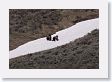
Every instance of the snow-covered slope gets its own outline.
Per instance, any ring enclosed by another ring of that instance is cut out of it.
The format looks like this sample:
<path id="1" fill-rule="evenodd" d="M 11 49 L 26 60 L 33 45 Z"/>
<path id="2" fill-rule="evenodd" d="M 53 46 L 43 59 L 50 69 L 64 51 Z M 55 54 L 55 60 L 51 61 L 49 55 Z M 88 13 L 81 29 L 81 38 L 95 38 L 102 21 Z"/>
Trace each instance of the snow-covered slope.
<path id="1" fill-rule="evenodd" d="M 56 35 L 58 35 L 59 39 L 59 41 L 48 41 L 47 42 L 46 37 L 31 41 L 27 43 L 22 45 L 15 49 L 9 52 L 9 59 L 14 58 L 19 56 L 24 55 L 31 53 L 37 52 L 49 49 L 54 48 L 58 46 L 60 46 L 70 42 L 71 41 L 72 41 L 80 37 L 82 37 L 93 30 L 99 27 L 99 19 L 97 18 L 95 19 L 88 20 L 81 22 L 77 23 L 77 24 L 70 27 L 64 30 L 58 31 L 60 32 L 56 32 L 56 34 L 52 35 L 52 37 Z"/>

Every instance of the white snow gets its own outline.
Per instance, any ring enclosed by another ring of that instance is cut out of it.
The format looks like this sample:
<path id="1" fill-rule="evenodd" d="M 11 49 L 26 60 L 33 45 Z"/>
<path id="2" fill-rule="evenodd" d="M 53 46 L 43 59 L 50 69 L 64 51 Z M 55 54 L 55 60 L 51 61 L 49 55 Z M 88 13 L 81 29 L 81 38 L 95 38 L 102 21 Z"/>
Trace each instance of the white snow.
<path id="1" fill-rule="evenodd" d="M 31 41 L 22 45 L 15 49 L 10 51 L 9 54 L 9 59 L 24 55 L 26 55 L 30 53 L 33 53 L 45 50 L 51 49 L 56 47 L 59 46 L 69 43 L 70 41 L 74 41 L 76 39 L 80 37 L 82 37 L 88 33 L 95 29 L 98 29 L 99 27 L 99 19 L 97 18 L 95 19 L 93 19 L 80 22 L 66 29 L 56 32 L 57 33 L 51 36 L 53 36 L 58 35 L 59 39 L 59 41 L 48 41 L 47 42 L 46 37 Z"/>

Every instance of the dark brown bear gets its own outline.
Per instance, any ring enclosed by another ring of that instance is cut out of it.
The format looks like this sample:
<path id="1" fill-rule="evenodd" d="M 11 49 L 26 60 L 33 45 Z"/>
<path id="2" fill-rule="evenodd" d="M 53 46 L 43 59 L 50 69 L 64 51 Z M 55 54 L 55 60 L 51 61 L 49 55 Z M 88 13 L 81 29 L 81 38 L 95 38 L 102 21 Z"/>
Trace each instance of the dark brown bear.
<path id="1" fill-rule="evenodd" d="M 51 41 L 51 35 L 49 35 L 45 38 L 50 41 Z"/>
<path id="2" fill-rule="evenodd" d="M 52 41 L 58 41 L 59 39 L 58 40 L 58 35 L 57 35 L 55 36 L 54 36 Z"/>

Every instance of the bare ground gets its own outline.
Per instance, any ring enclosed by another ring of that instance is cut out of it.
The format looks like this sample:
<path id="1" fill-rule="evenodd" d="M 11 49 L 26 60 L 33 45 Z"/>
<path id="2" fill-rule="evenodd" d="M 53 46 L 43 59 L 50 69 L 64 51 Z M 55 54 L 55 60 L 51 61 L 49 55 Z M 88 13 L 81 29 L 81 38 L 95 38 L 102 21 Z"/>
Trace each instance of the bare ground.
<path id="1" fill-rule="evenodd" d="M 15 58 L 9 60 L 9 68 L 12 69 L 98 69 L 99 67 L 99 30 L 95 29 L 97 30 L 95 30 L 90 33 L 89 33 L 83 37 L 80 38 L 72 42 L 71 42 L 68 44 L 54 48 L 52 49 L 39 52 L 22 56 Z"/>
<path id="2" fill-rule="evenodd" d="M 95 9 L 10 9 L 9 12 L 9 28 L 10 32 L 9 37 L 9 48 L 10 50 L 14 49 L 23 44 L 29 41 L 44 37 L 48 35 L 49 34 L 53 34 L 58 31 L 69 27 L 81 21 L 95 18 L 99 17 L 99 10 Z"/>

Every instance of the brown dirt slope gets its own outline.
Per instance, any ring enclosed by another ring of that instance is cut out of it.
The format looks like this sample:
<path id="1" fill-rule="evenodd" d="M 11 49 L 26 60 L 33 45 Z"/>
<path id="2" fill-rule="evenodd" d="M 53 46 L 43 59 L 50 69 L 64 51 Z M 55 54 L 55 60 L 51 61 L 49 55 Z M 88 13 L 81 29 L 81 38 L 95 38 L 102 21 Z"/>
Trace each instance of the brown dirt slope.
<path id="1" fill-rule="evenodd" d="M 29 41 L 43 37 L 44 37 L 49 34 L 52 34 L 60 30 L 64 29 L 77 23 L 77 22 L 89 19 L 91 19 L 99 17 L 99 10 L 95 9 L 10 9 L 9 12 L 9 27 L 10 33 L 9 38 L 10 36 L 9 41 L 9 48 L 10 50 L 14 49 L 23 44 Z"/>
<path id="2" fill-rule="evenodd" d="M 30 54 L 23 56 L 11 59 L 10 60 L 9 65 L 10 69 L 98 69 L 99 67 L 99 30 L 95 29 L 97 30 L 95 30 L 90 33 L 89 33 L 83 37 L 80 38 L 72 42 L 71 42 L 68 44 L 61 46 L 48 50 L 43 51 L 31 54 Z"/>

